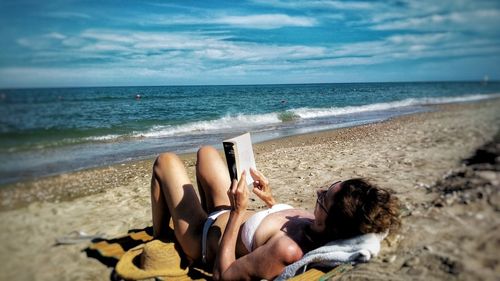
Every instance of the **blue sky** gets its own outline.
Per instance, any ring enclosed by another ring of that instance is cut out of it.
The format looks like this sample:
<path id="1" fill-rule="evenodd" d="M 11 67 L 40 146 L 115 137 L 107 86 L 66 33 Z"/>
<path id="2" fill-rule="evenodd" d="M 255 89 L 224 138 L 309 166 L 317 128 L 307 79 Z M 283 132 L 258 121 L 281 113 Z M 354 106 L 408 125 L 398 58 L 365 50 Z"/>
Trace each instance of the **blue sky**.
<path id="1" fill-rule="evenodd" d="M 275 0 L 233 1 L 75 1 L 2 0 L 0 7 L 0 88 L 27 87 L 234 84 L 346 82 L 452 80 L 480 80 L 487 76 L 492 80 L 500 80 L 500 1 L 455 0 L 389 1 L 297 1 Z"/>

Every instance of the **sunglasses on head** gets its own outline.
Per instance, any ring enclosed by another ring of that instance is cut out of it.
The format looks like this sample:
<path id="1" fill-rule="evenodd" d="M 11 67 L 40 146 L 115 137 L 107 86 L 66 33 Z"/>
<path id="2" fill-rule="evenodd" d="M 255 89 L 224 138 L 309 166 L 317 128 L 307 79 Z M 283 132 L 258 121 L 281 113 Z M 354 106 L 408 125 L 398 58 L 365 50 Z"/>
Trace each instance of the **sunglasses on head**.
<path id="1" fill-rule="evenodd" d="M 329 212 L 327 208 L 325 207 L 324 203 L 324 199 L 326 195 L 327 192 L 331 189 L 337 184 L 341 182 L 342 181 L 337 181 L 335 182 L 329 186 L 329 188 L 318 193 L 317 204 L 328 214 Z"/>

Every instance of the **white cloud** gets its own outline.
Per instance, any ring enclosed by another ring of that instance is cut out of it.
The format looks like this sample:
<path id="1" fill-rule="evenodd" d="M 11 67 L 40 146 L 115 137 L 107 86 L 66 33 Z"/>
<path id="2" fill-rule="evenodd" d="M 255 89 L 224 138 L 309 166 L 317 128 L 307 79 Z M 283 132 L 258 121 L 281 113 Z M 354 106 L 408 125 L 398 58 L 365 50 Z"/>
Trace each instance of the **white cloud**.
<path id="1" fill-rule="evenodd" d="M 455 31 L 459 30 L 464 31 L 485 31 L 496 30 L 492 27 L 500 25 L 500 11 L 496 10 L 479 10 L 477 11 L 466 11 L 435 14 L 419 17 L 412 17 L 401 19 L 385 21 L 371 26 L 372 29 L 377 30 L 409 30 L 432 31 L 441 31 L 446 30 Z"/>
<path id="2" fill-rule="evenodd" d="M 87 40 L 85 39 L 79 38 L 81 37 L 68 36 L 67 38 L 62 41 L 62 45 L 69 48 L 75 48 L 83 46 L 87 43 Z"/>
<path id="3" fill-rule="evenodd" d="M 341 10 L 370 10 L 385 4 L 376 2 L 366 1 L 356 1 L 318 0 L 304 1 L 288 0 L 290 1 L 282 0 L 255 0 L 252 2 L 267 6 L 283 8 L 296 9 L 313 8 L 317 8 Z"/>
<path id="4" fill-rule="evenodd" d="M 262 29 L 274 29 L 293 26 L 304 27 L 311 27 L 318 24 L 315 18 L 300 16 L 292 16 L 284 14 L 264 14 L 242 15 L 237 16 L 233 15 L 221 14 L 216 15 L 192 17 L 194 16 L 156 16 L 154 15 L 150 16 L 146 19 L 138 19 L 139 23 L 143 25 L 221 25 L 231 27 L 245 28 Z"/>
<path id="5" fill-rule="evenodd" d="M 125 51 L 129 51 L 130 49 L 125 46 L 117 44 L 103 43 L 96 43 L 94 44 L 89 44 L 79 49 L 79 50 L 87 53 L 90 52 L 107 52 L 112 51 L 116 52 Z"/>
<path id="6" fill-rule="evenodd" d="M 294 17 L 283 14 L 259 14 L 261 15 L 237 16 L 227 16 L 218 18 L 213 21 L 215 23 L 225 24 L 233 26 L 243 27 L 247 28 L 268 29 L 272 29 L 279 28 L 287 26 L 299 26 L 308 27 L 313 26 L 317 24 L 315 19 L 311 18 L 303 17 Z"/>
<path id="7" fill-rule="evenodd" d="M 47 38 L 61 40 L 66 38 L 66 36 L 60 33 L 56 32 L 52 32 L 50 33 L 46 34 L 43 36 Z"/>
<path id="8" fill-rule="evenodd" d="M 456 35 L 450 32 L 446 32 L 444 33 L 440 33 L 418 34 L 401 34 L 389 36 L 386 40 L 391 43 L 398 44 L 436 44 L 436 43 L 440 44 L 443 42 L 449 42 L 450 40 L 454 40 Z"/>
<path id="9" fill-rule="evenodd" d="M 286 60 L 308 59 L 312 57 L 324 56 L 326 50 L 324 47 L 304 46 L 300 45 L 284 46 L 269 44 L 260 44 L 248 42 L 243 42 L 227 41 L 225 36 L 207 36 L 207 35 L 189 32 L 184 33 L 180 32 L 139 32 L 127 31 L 115 32 L 107 30 L 86 30 L 72 40 L 80 43 L 74 45 L 86 54 L 97 53 L 114 50 L 118 52 L 133 53 L 137 55 L 143 54 L 145 56 L 152 53 L 157 55 L 176 56 L 185 55 L 184 60 L 189 60 L 194 57 L 198 59 L 207 61 L 212 60 L 224 60 L 228 62 L 235 61 L 264 61 L 277 59 Z M 65 42 L 72 39 L 68 38 Z M 84 41 L 90 39 L 90 41 Z"/>
<path id="10" fill-rule="evenodd" d="M 48 48 L 52 46 L 52 43 L 46 38 L 40 38 L 42 37 L 35 38 L 21 37 L 23 38 L 18 38 L 16 41 L 17 44 L 25 48 L 31 49 L 34 50 L 42 50 Z"/>
<path id="11" fill-rule="evenodd" d="M 45 13 L 44 15 L 48 17 L 58 18 L 67 19 L 73 19 L 77 18 L 82 19 L 89 19 L 92 17 L 89 15 L 84 13 L 68 11 L 56 11 L 58 12 L 53 12 Z"/>
<path id="12" fill-rule="evenodd" d="M 118 32 L 103 30 L 87 29 L 89 30 L 85 30 L 78 36 L 81 38 L 86 39 L 90 39 L 98 41 L 104 41 L 120 43 L 129 43 L 133 42 L 133 39 L 128 35 L 127 34 Z"/>

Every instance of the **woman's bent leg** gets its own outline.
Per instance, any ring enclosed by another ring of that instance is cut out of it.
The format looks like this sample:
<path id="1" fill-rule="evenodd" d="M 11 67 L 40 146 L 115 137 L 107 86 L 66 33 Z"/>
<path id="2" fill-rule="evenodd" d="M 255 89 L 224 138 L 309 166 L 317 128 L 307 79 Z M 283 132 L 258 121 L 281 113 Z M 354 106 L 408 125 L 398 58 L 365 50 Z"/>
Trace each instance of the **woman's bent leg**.
<path id="1" fill-rule="evenodd" d="M 165 236 L 168 232 L 169 222 L 171 217 L 170 212 L 166 203 L 161 186 L 154 172 L 153 173 L 151 183 L 151 202 L 152 210 L 153 232 L 153 237 L 158 238 Z"/>
<path id="2" fill-rule="evenodd" d="M 171 216 L 173 222 L 175 235 L 185 254 L 192 260 L 198 260 L 201 256 L 201 236 L 204 223 L 207 217 L 206 213 L 202 208 L 193 186 L 188 178 L 187 173 L 181 160 L 175 154 L 169 153 L 164 153 L 159 156 L 154 163 L 151 190 L 154 235 L 158 238 L 168 226 L 168 221 Z"/>
<path id="3" fill-rule="evenodd" d="M 201 200 L 206 204 L 206 209 L 209 213 L 221 209 L 228 209 L 231 207 L 227 192 L 231 185 L 229 174 L 226 164 L 219 154 L 219 152 L 214 148 L 210 146 L 204 146 L 198 150 L 197 156 L 196 173 L 198 188 L 205 198 Z"/>

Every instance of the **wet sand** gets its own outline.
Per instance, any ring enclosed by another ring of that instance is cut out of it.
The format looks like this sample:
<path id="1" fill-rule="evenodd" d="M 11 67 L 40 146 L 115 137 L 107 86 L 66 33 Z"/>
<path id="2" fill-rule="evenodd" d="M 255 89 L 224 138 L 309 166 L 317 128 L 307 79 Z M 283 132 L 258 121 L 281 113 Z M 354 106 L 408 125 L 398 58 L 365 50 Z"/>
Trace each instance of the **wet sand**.
<path id="1" fill-rule="evenodd" d="M 496 280 L 500 267 L 497 253 L 500 248 L 500 220 L 498 204 L 499 170 L 474 171 L 472 175 L 482 180 L 473 180 L 477 185 L 464 191 L 440 186 L 446 179 L 468 174 L 459 172 L 466 168 L 461 160 L 472 156 L 478 147 L 493 139 L 500 126 L 500 99 L 474 103 L 439 106 L 432 112 L 400 117 L 384 122 L 349 128 L 290 137 L 258 144 L 254 147 L 257 166 L 269 179 L 278 201 L 311 210 L 315 202 L 315 189 L 335 180 L 363 176 L 395 191 L 401 200 L 403 213 L 403 226 L 399 234 L 384 242 L 381 254 L 368 264 L 362 264 L 341 277 L 345 280 L 373 279 L 388 280 L 429 279 Z M 0 271 L 4 280 L 109 280 L 111 269 L 85 254 L 86 243 L 64 246 L 55 246 L 55 239 L 77 229 L 89 233 L 102 233 L 108 238 L 124 235 L 130 229 L 143 228 L 151 224 L 151 213 L 149 207 L 149 188 L 152 159 L 70 173 L 11 185 L 0 190 L 0 244 Z M 182 155 L 194 184 L 194 154 Z M 265 207 L 254 195 L 249 208 L 256 209 Z M 482 197 L 476 194 L 480 188 Z"/>

